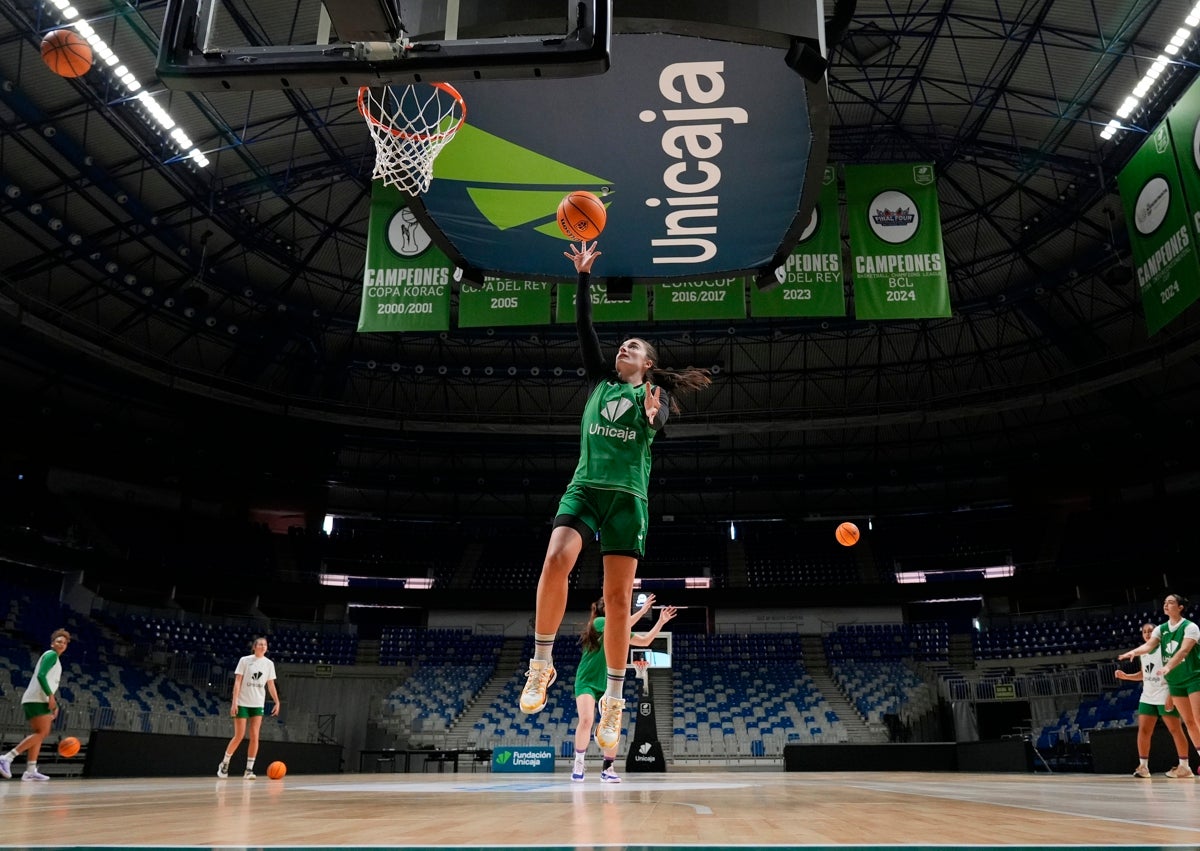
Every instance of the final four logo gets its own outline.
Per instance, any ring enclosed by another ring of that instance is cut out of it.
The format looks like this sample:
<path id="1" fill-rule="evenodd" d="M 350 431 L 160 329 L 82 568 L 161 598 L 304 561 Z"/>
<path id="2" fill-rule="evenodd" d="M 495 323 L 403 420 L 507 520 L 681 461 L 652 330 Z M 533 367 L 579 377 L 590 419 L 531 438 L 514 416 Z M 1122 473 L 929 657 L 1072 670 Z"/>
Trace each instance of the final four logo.
<path id="1" fill-rule="evenodd" d="M 1171 201 L 1171 186 L 1162 175 L 1156 175 L 1148 180 L 1139 193 L 1134 210 L 1134 225 L 1137 231 L 1144 236 L 1148 236 L 1157 231 L 1167 216 Z"/>
<path id="2" fill-rule="evenodd" d="M 876 195 L 869 206 L 869 222 L 872 232 L 882 241 L 892 244 L 901 244 L 912 238 L 919 228 L 920 219 L 917 205 L 909 195 L 897 190 L 887 190 Z"/>
<path id="3" fill-rule="evenodd" d="M 882 227 L 901 227 L 910 225 L 914 222 L 916 217 L 911 209 L 901 208 L 894 210 L 885 209 L 881 210 L 876 210 L 872 218 L 876 223 Z"/>

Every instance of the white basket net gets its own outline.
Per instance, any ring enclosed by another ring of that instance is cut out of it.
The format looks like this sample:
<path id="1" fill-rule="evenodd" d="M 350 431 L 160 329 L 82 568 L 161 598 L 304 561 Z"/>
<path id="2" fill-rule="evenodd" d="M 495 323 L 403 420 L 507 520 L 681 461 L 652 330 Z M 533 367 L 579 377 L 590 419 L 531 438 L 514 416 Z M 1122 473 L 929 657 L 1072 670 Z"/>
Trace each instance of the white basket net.
<path id="1" fill-rule="evenodd" d="M 465 121 L 466 113 L 465 101 L 453 87 L 445 83 L 385 87 L 380 94 L 368 87 L 359 88 L 358 109 L 366 120 L 376 147 L 376 160 L 372 177 L 412 195 L 426 193 L 432 179 L 433 161 Z"/>

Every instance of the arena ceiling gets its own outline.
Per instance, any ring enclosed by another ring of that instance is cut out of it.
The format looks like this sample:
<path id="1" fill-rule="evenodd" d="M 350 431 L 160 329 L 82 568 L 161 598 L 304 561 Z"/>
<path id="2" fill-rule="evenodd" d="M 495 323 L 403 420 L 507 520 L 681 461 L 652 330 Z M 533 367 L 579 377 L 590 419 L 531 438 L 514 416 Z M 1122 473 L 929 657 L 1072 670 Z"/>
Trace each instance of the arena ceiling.
<path id="1" fill-rule="evenodd" d="M 572 327 L 456 330 L 439 334 L 357 334 L 373 149 L 348 89 L 200 93 L 167 91 L 154 77 L 163 2 L 81 0 L 75 5 L 211 161 L 199 169 L 151 129 L 106 69 L 72 81 L 50 74 L 38 55 L 42 35 L 62 24 L 52 3 L 0 0 L 0 374 L 17 421 L 52 445 L 122 445 L 150 471 L 176 476 L 180 450 L 148 449 L 181 439 L 212 448 L 237 443 L 242 464 L 285 444 L 288 459 L 306 453 L 305 475 L 329 484 L 330 510 L 419 515 L 458 512 L 543 515 L 573 468 L 585 385 L 574 377 L 576 345 Z M 1188 13 L 1190 3 L 1135 0 L 858 0 L 850 25 L 830 52 L 831 161 L 841 163 L 932 161 L 937 167 L 953 317 L 925 321 L 783 320 L 659 325 L 641 330 L 658 343 L 664 363 L 719 367 L 713 390 L 694 398 L 656 452 L 654 512 L 710 517 L 806 515 L 1013 501 L 1030 494 L 1065 496 L 1149 483 L 1185 488 L 1198 470 L 1194 416 L 1200 408 L 1200 322 L 1195 308 L 1149 339 L 1130 267 L 1115 175 L 1194 74 L 1195 41 L 1189 41 L 1130 122 L 1138 127 L 1105 142 L 1098 134 Z M 312 3 L 255 0 L 238 19 L 250 43 L 285 43 L 312 26 Z"/>

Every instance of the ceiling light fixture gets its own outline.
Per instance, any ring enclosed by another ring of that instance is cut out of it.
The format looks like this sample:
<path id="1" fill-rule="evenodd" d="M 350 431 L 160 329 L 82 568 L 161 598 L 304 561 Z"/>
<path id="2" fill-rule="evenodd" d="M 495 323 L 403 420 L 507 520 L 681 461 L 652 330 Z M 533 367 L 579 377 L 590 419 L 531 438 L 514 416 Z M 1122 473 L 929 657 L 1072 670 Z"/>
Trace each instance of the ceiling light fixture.
<path id="1" fill-rule="evenodd" d="M 122 62 L 113 50 L 86 20 L 80 19 L 80 12 L 66 0 L 51 0 L 51 4 L 58 10 L 62 18 L 77 30 L 91 46 L 96 57 L 112 70 L 112 75 L 123 85 L 127 92 L 145 108 L 146 112 L 144 116 L 148 124 L 156 125 L 168 134 L 185 158 L 192 160 L 198 167 L 206 167 L 210 162 L 183 131 L 176 127 L 177 122 L 160 106 L 155 102 L 153 96 L 143 89 L 139 80 Z"/>
<path id="2" fill-rule="evenodd" d="M 1192 9 L 1185 21 L 1183 26 L 1179 27 L 1138 83 L 1116 111 L 1115 116 L 1099 134 L 1102 139 L 1109 140 L 1123 127 L 1122 120 L 1128 118 L 1140 105 L 1154 84 L 1171 63 L 1170 57 L 1176 56 L 1192 36 L 1197 27 L 1200 27 L 1200 1 Z"/>

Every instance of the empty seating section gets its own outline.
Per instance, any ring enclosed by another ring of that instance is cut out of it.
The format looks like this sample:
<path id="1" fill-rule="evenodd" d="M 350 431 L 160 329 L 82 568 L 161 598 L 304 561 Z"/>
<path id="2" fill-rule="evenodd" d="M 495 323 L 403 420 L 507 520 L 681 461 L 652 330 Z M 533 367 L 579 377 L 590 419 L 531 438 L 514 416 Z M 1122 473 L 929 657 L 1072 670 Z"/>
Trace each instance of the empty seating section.
<path id="1" fill-rule="evenodd" d="M 876 659 L 883 660 L 912 659 L 921 661 L 945 659 L 949 652 L 949 627 L 945 622 L 898 624 L 842 624 L 822 638 L 827 657 L 832 661 L 846 659 Z"/>
<path id="2" fill-rule="evenodd" d="M 897 715 L 903 723 L 927 713 L 937 703 L 937 697 L 930 687 L 900 661 L 856 661 L 831 664 L 831 674 L 841 690 L 848 696 L 863 719 L 870 724 L 882 724 L 886 715 Z"/>
<path id="3" fill-rule="evenodd" d="M 646 540 L 646 556 L 639 562 L 638 575 L 642 580 L 665 580 L 704 577 L 711 579 L 712 587 L 726 587 L 728 574 L 728 534 L 723 528 L 687 529 L 675 529 L 670 524 L 653 524 Z M 652 587 L 670 587 L 666 584 Z"/>
<path id="4" fill-rule="evenodd" d="M 459 664 L 446 661 L 422 666 L 401 686 L 394 690 L 385 698 L 384 717 L 399 722 L 399 726 L 415 732 L 445 732 L 490 678 L 495 667 L 479 664 Z"/>
<path id="5" fill-rule="evenodd" d="M 885 715 L 897 715 L 903 723 L 929 712 L 939 697 L 908 665 L 913 662 L 945 661 L 949 651 L 949 625 L 942 622 L 905 624 L 842 624 L 822 638 L 833 678 L 867 724 L 882 724 Z"/>
<path id="6" fill-rule="evenodd" d="M 747 580 L 750 588 L 765 588 L 851 585 L 863 582 L 859 549 L 842 547 L 836 541 L 831 527 L 821 524 L 794 526 L 779 524 L 747 524 L 738 525 L 738 538 L 745 550 Z"/>
<path id="7" fill-rule="evenodd" d="M 477 635 L 466 629 L 429 629 L 409 627 L 386 627 L 381 631 L 380 644 L 380 665 L 406 665 L 416 668 L 439 663 L 483 666 L 494 670 L 503 642 L 503 635 Z"/>
<path id="8" fill-rule="evenodd" d="M 270 658 L 277 663 L 354 665 L 357 649 L 357 640 L 346 632 L 295 629 L 259 630 L 252 626 L 229 626 L 197 621 L 188 621 L 138 614 L 129 614 L 112 621 L 112 625 L 136 646 L 152 651 L 187 654 L 194 658 L 232 665 L 241 657 L 250 653 L 253 639 L 265 632 L 268 640 Z"/>
<path id="9" fill-rule="evenodd" d="M 1069 746 L 1084 744 L 1090 730 L 1123 727 L 1136 725 L 1136 713 L 1141 690 L 1139 685 L 1119 688 L 1082 701 L 1076 709 L 1062 711 L 1057 719 L 1040 726 L 1034 744 L 1052 766 L 1056 766 L 1067 758 Z"/>
<path id="10" fill-rule="evenodd" d="M 498 635 L 475 635 L 464 629 L 419 629 L 408 627 L 387 627 L 382 632 L 380 642 L 380 663 L 386 665 L 402 665 L 410 667 L 415 672 L 383 699 L 379 723 L 399 739 L 406 740 L 414 734 L 437 734 L 446 732 L 494 675 L 504 638 Z"/>
<path id="11" fill-rule="evenodd" d="M 471 588 L 478 590 L 509 591 L 529 591 L 537 586 L 551 531 L 550 525 L 513 527 L 503 526 L 479 532 L 480 545 L 478 558 L 471 581 Z M 569 582 L 571 588 L 577 587 L 580 569 L 571 571 Z"/>
<path id="12" fill-rule="evenodd" d="M 1143 607 L 1126 611 L 1067 619 L 1057 616 L 1051 619 L 1004 624 L 993 623 L 973 635 L 974 654 L 977 659 L 1008 659 L 1051 656 L 1131 649 L 1141 643 L 1140 625 L 1147 622 L 1158 625 L 1166 619 L 1160 610 Z"/>
<path id="13" fill-rule="evenodd" d="M 799 635 L 784 633 L 762 633 L 739 635 L 676 635 L 673 654 L 672 752 L 674 759 L 780 757 L 786 744 L 847 741 L 848 733 L 804 669 Z"/>

